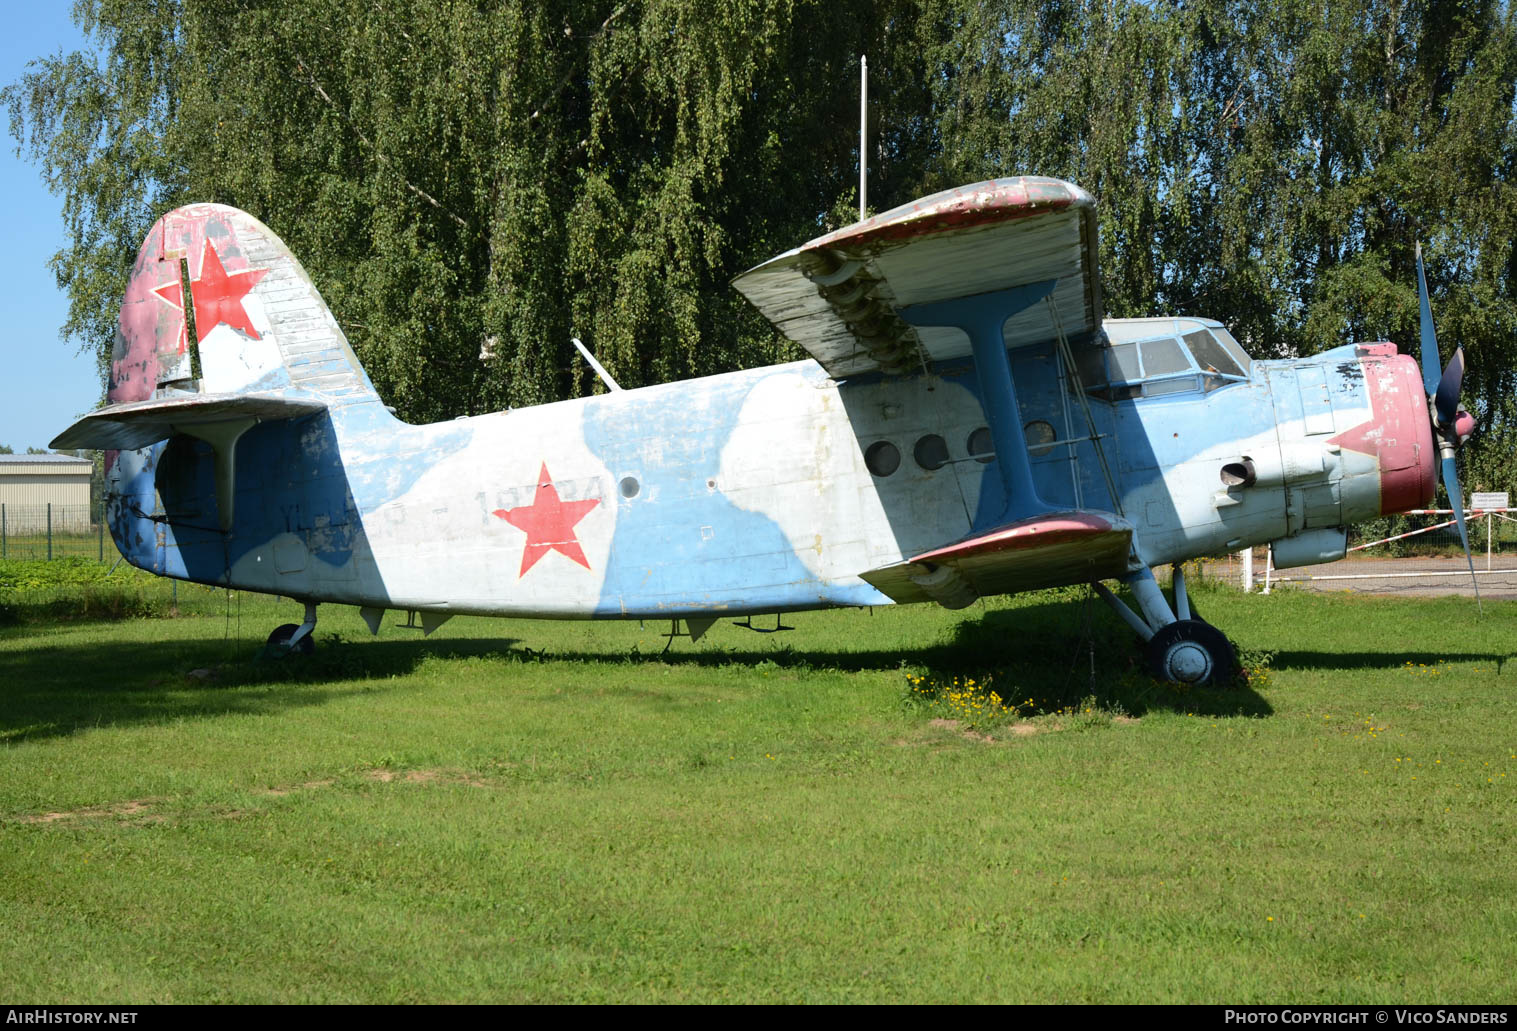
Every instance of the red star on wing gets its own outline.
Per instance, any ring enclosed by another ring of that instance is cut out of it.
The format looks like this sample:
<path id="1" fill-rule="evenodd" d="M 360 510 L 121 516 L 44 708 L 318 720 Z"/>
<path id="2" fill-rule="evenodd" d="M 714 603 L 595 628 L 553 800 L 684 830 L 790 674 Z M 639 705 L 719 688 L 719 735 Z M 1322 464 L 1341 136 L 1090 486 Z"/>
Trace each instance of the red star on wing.
<path id="1" fill-rule="evenodd" d="M 561 499 L 543 462 L 532 505 L 508 509 L 497 509 L 491 513 L 528 534 L 518 578 L 524 575 L 549 551 L 557 551 L 585 568 L 591 568 L 573 528 L 599 503 L 599 498 L 566 502 Z"/>
<path id="2" fill-rule="evenodd" d="M 211 242 L 207 239 L 204 245 L 200 277 L 191 282 L 198 344 L 218 325 L 224 323 L 246 333 L 254 339 L 261 339 L 245 309 L 243 299 L 269 270 L 265 269 L 250 269 L 228 274 Z M 183 308 L 181 286 L 177 281 L 158 288 L 153 292 L 176 307 Z"/>

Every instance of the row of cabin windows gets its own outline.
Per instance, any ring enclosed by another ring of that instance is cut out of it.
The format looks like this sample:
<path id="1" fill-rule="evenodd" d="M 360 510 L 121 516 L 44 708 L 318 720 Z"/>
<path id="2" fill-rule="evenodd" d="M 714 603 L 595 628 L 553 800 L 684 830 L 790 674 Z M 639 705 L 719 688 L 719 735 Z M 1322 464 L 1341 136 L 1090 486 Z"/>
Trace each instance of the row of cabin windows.
<path id="1" fill-rule="evenodd" d="M 952 461 L 947 443 L 941 435 L 929 433 L 919 438 L 912 449 L 913 460 L 925 471 L 935 471 Z M 864 454 L 866 466 L 873 475 L 881 478 L 890 476 L 900 468 L 902 458 L 900 449 L 890 440 L 879 440 L 868 446 Z M 982 463 L 989 463 L 995 459 L 990 433 L 988 427 L 980 427 L 970 433 L 965 440 L 966 456 Z"/>
<path id="2" fill-rule="evenodd" d="M 946 441 L 939 434 L 926 434 L 918 439 L 913 448 L 913 458 L 919 467 L 926 471 L 935 471 L 952 461 Z M 901 451 L 895 444 L 887 440 L 879 440 L 868 446 L 864 454 L 866 466 L 874 476 L 883 478 L 892 475 L 901 466 Z M 990 429 L 982 426 L 969 433 L 965 441 L 965 457 L 986 465 L 996 459 Z M 1036 419 L 1023 429 L 1029 443 L 1029 452 L 1035 456 L 1047 453 L 1056 439 L 1056 433 L 1051 425 Z"/>

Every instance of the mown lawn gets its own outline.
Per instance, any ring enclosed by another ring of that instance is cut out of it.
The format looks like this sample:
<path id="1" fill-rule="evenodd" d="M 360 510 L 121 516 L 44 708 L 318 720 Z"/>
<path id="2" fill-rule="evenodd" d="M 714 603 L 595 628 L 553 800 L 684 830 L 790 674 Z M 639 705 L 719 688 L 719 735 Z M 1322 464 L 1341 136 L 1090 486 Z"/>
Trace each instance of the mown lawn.
<path id="1" fill-rule="evenodd" d="M 796 631 L 760 637 L 726 623 L 660 657 L 662 627 L 454 619 L 429 639 L 390 624 L 372 640 L 354 611 L 324 606 L 317 654 L 308 660 L 254 661 L 265 632 L 300 615 L 292 604 L 181 589 L 181 616 L 99 622 L 28 618 L 0 629 L 0 993 L 14 1002 L 371 1001 L 1510 1001 L 1517 912 L 1511 845 L 1517 825 L 1517 603 L 1467 601 L 1201 591 L 1200 608 L 1237 640 L 1255 673 L 1248 685 L 1216 691 L 1162 689 L 1135 675 L 1127 631 L 1081 592 L 1023 597 L 951 614 L 931 607 L 787 615 Z M 912 702 L 912 684 L 987 681 L 1022 712 L 987 718 L 965 704 Z"/>

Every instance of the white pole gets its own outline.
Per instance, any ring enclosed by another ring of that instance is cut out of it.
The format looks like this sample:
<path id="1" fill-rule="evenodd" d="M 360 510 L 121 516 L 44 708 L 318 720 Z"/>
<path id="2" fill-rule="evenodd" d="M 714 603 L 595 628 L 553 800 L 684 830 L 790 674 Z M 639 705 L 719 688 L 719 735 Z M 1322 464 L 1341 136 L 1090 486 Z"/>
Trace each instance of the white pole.
<path id="1" fill-rule="evenodd" d="M 1266 557 L 1265 580 L 1262 593 L 1266 595 L 1271 593 L 1272 552 L 1272 544 L 1267 547 Z"/>
<path id="2" fill-rule="evenodd" d="M 1242 572 L 1242 588 L 1245 593 L 1252 591 L 1254 584 L 1253 557 L 1253 549 L 1250 545 L 1241 552 Z"/>
<path id="3" fill-rule="evenodd" d="M 866 218 L 867 200 L 867 109 L 868 95 L 867 56 L 861 55 L 860 133 L 859 156 L 860 167 L 859 214 L 860 222 Z"/>

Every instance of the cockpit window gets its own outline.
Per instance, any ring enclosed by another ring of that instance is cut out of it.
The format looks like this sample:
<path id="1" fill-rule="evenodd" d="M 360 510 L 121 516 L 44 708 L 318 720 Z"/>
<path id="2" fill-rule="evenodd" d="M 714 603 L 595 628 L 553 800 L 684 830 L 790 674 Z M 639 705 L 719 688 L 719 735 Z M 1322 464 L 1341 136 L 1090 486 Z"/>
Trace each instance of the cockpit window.
<path id="1" fill-rule="evenodd" d="M 1196 390 L 1196 383 L 1194 375 L 1181 378 L 1174 378 L 1145 382 L 1142 389 L 1143 396 L 1151 396 L 1192 391 Z"/>
<path id="2" fill-rule="evenodd" d="M 1200 328 L 1180 336 L 1167 334 L 1112 344 L 1101 350 L 1092 349 L 1092 357 L 1101 356 L 1105 361 L 1080 362 L 1086 388 L 1092 395 L 1111 401 L 1189 392 L 1211 391 L 1247 377 L 1248 357 L 1225 330 Z"/>
<path id="3" fill-rule="evenodd" d="M 1138 348 L 1136 344 L 1123 344 L 1111 347 L 1107 353 L 1107 379 L 1111 382 L 1127 382 L 1142 379 L 1138 359 Z"/>
<path id="4" fill-rule="evenodd" d="M 1192 371 L 1190 362 L 1177 341 L 1172 338 L 1161 338 L 1140 343 L 1143 370 L 1145 378 Z"/>
<path id="5" fill-rule="evenodd" d="M 1230 353 L 1214 337 L 1212 332 L 1203 330 L 1185 334 L 1184 340 L 1202 369 L 1207 371 L 1236 376 L 1243 376 L 1247 374 Z M 1218 335 L 1226 335 L 1224 330 Z"/>
<path id="6" fill-rule="evenodd" d="M 1218 327 L 1211 331 L 1218 341 L 1235 360 L 1245 376 L 1250 375 L 1251 365 L 1251 358 L 1225 328 Z"/>

